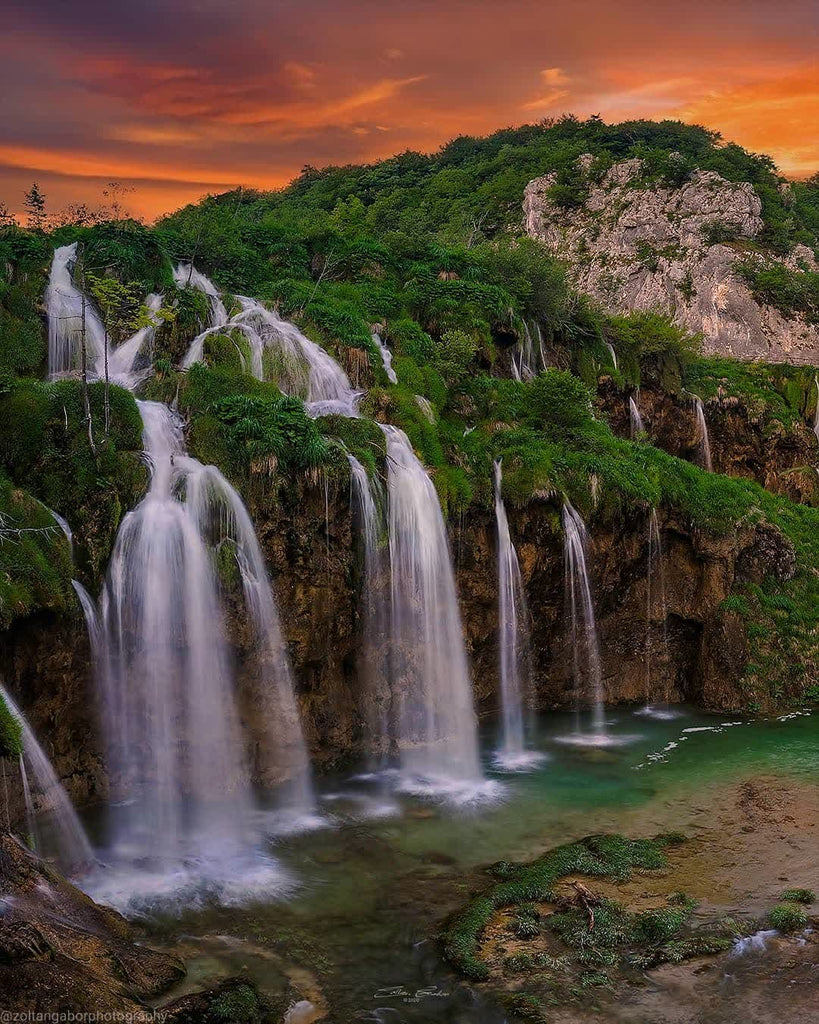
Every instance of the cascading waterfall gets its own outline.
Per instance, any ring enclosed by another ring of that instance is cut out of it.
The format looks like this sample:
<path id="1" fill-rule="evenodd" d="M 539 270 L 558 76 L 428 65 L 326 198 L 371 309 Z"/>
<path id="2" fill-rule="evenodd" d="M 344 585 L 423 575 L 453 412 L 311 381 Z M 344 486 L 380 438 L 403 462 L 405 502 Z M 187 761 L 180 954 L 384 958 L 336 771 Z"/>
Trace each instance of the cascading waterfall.
<path id="1" fill-rule="evenodd" d="M 132 391 L 150 374 L 152 368 L 151 351 L 157 324 L 152 322 L 149 326 L 143 327 L 109 353 L 109 380 Z M 163 303 L 161 294 L 151 293 L 146 300 L 146 307 L 150 317 L 154 320 Z"/>
<path id="2" fill-rule="evenodd" d="M 383 366 L 388 379 L 392 384 L 396 384 L 398 380 L 396 373 L 392 366 L 392 354 L 377 332 L 372 332 L 372 339 L 378 348 L 381 356 Z"/>
<path id="3" fill-rule="evenodd" d="M 151 486 L 141 504 L 125 516 L 117 538 L 102 599 L 102 618 L 106 635 L 103 704 L 112 774 L 129 795 L 139 794 L 123 808 L 119 839 L 172 860 L 187 856 L 218 825 L 218 833 L 238 837 L 246 831 L 250 808 L 249 792 L 212 565 L 197 521 L 175 491 L 184 482 L 174 462 L 184 458 L 181 425 L 169 408 L 157 402 L 140 402 L 145 445 L 152 469 Z"/>
<path id="4" fill-rule="evenodd" d="M 700 456 L 703 467 L 709 472 L 713 472 L 712 458 L 710 440 L 703 402 L 699 396 L 694 396 L 694 404 L 700 449 Z"/>
<path id="5" fill-rule="evenodd" d="M 441 509 L 433 483 L 413 451 L 406 434 L 394 426 L 382 426 L 387 439 L 391 580 L 391 679 L 401 765 L 410 789 L 468 798 L 487 791 L 479 762 L 476 718 L 451 559 Z"/>
<path id="6" fill-rule="evenodd" d="M 355 417 L 360 393 L 353 389 L 344 370 L 325 350 L 305 336 L 295 325 L 284 320 L 254 299 L 237 295 L 241 309 L 231 317 L 220 320 L 213 318 L 210 326 L 194 339 L 181 364 L 184 369 L 203 359 L 204 345 L 207 338 L 216 332 L 227 333 L 238 329 L 246 339 L 250 350 L 250 370 L 258 379 L 271 379 L 286 393 L 302 399 L 309 414 L 315 416 L 334 414 Z M 202 275 L 195 272 L 195 280 L 208 284 L 193 285 L 208 293 L 216 288 Z M 177 282 L 186 280 L 187 271 L 177 267 Z"/>
<path id="7" fill-rule="evenodd" d="M 180 288 L 190 287 L 203 292 L 207 295 L 210 305 L 210 321 L 212 326 L 217 327 L 224 326 L 228 321 L 227 312 L 218 291 L 212 281 L 203 274 L 196 270 L 192 263 L 181 262 L 173 270 L 174 283 Z"/>
<path id="8" fill-rule="evenodd" d="M 39 852 L 53 854 L 64 870 L 79 871 L 89 868 L 95 861 L 90 843 L 75 811 L 50 762 L 23 714 L 2 685 L 0 685 L 0 696 L 11 714 L 19 723 L 22 733 L 23 758 L 25 763 L 21 764 L 21 783 L 24 787 L 27 811 L 32 838 Z M 29 771 L 36 793 L 40 796 L 42 809 L 47 811 L 53 828 L 49 830 L 41 828 L 41 823 L 34 814 L 34 801 L 29 781 Z"/>
<path id="9" fill-rule="evenodd" d="M 588 536 L 584 521 L 567 500 L 563 505 L 562 518 L 564 534 L 564 560 L 566 601 L 569 614 L 570 639 L 572 650 L 573 681 L 580 701 L 584 691 L 590 695 L 592 702 L 592 742 L 606 740 L 606 730 L 604 716 L 604 692 L 598 634 L 586 556 Z M 578 729 L 577 741 L 582 740 Z"/>
<path id="10" fill-rule="evenodd" d="M 633 396 L 629 396 L 629 402 L 630 424 L 630 431 L 632 439 L 636 438 L 645 433 L 645 426 L 637 402 Z"/>
<path id="11" fill-rule="evenodd" d="M 77 257 L 77 242 L 55 249 L 44 303 L 48 311 L 48 373 L 50 378 L 77 370 L 81 349 L 83 295 L 75 286 L 72 279 L 72 270 Z M 89 375 L 102 376 L 105 345 L 105 329 L 91 303 L 85 300 L 86 348 Z"/>
<path id="12" fill-rule="evenodd" d="M 524 717 L 526 705 L 531 698 L 531 664 L 528 623 L 528 612 L 516 549 L 512 543 L 507 516 L 502 497 L 502 463 L 498 459 L 494 464 L 495 507 L 498 546 L 499 674 L 502 720 L 501 746 L 496 756 L 499 767 L 509 770 L 531 767 L 540 757 L 526 750 Z"/>
<path id="13" fill-rule="evenodd" d="M 389 594 L 383 592 L 389 580 L 388 553 L 382 542 L 384 531 L 380 508 L 383 502 L 375 480 L 371 480 L 360 460 L 348 453 L 351 476 L 351 501 L 362 544 L 363 562 L 361 585 L 360 669 L 366 695 L 365 706 L 370 741 L 377 755 L 376 762 L 382 765 L 389 751 L 391 698 L 388 685 L 389 675 L 389 623 L 388 606 Z"/>

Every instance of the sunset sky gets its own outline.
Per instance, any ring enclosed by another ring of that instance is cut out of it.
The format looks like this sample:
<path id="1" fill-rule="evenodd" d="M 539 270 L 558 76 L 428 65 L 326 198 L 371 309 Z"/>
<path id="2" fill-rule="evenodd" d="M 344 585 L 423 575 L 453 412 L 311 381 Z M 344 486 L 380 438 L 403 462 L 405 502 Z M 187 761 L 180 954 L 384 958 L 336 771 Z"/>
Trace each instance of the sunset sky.
<path id="1" fill-rule="evenodd" d="M 367 161 L 409 148 L 430 151 L 457 134 L 477 134 L 570 111 L 583 116 L 597 112 L 606 119 L 675 117 L 707 125 L 753 150 L 771 152 L 785 173 L 802 176 L 819 169 L 819 5 L 813 0 L 688 0 L 684 3 L 650 0 L 547 2 L 531 0 L 334 0 L 28 0 L 6 0 L 0 51 L 0 200 L 17 212 L 31 180 L 38 180 L 53 212 L 73 201 L 97 202 L 104 184 L 114 178 L 136 187 L 128 202 L 130 212 L 150 219 L 205 194 L 242 184 L 267 189 L 286 183 L 302 166 Z"/>

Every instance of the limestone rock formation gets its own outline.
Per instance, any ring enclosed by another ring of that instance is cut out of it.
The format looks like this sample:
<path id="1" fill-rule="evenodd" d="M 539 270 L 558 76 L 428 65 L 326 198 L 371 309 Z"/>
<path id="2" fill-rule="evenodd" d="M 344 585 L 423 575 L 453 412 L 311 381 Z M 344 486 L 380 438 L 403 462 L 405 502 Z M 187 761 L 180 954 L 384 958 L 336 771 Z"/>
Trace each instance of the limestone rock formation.
<path id="1" fill-rule="evenodd" d="M 749 257 L 749 245 L 763 229 L 761 201 L 749 182 L 732 183 L 713 171 L 697 171 L 679 188 L 647 184 L 641 177 L 643 162 L 635 158 L 613 165 L 598 182 L 591 181 L 584 203 L 569 211 L 553 203 L 549 193 L 556 180 L 554 173 L 530 181 L 524 195 L 524 224 L 527 234 L 544 242 L 557 255 L 567 261 L 574 284 L 614 314 L 644 309 L 669 313 L 679 326 L 703 335 L 703 351 L 744 360 L 802 363 L 819 363 L 819 329 L 798 316 L 788 319 L 772 306 L 757 303 L 747 282 L 738 274 L 737 263 Z M 787 259 L 754 253 L 753 259 L 780 262 L 794 270 L 818 268 L 811 250 L 800 244 Z M 584 170 L 590 163 L 580 158 Z"/>

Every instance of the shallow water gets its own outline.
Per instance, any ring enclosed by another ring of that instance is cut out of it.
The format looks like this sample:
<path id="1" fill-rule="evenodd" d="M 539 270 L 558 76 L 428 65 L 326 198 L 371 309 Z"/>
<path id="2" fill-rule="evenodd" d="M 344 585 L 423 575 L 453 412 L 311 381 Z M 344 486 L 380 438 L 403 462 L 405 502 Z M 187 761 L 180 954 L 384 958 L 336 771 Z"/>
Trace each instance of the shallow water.
<path id="1" fill-rule="evenodd" d="M 145 920 L 151 939 L 178 951 L 188 961 L 189 978 L 180 992 L 245 970 L 264 989 L 279 990 L 289 975 L 304 992 L 298 972 L 309 971 L 332 1011 L 327 1019 L 401 1022 L 440 1021 L 500 1022 L 504 1015 L 475 995 L 440 963 L 434 938 L 441 918 L 490 881 L 482 868 L 497 860 L 528 860 L 556 844 L 592 833 L 622 830 L 631 835 L 650 835 L 665 830 L 694 830 L 702 821 L 709 791 L 753 775 L 814 776 L 819 762 L 819 716 L 799 715 L 782 720 L 746 721 L 677 708 L 682 713 L 674 719 L 649 717 L 624 709 L 606 710 L 606 734 L 617 742 L 604 748 L 563 742 L 568 737 L 587 734 L 591 723 L 566 713 L 541 716 L 536 744 L 546 757 L 529 772 L 497 772 L 487 760 L 486 771 L 501 794 L 495 802 L 456 806 L 396 793 L 393 777 L 349 774 L 320 781 L 321 828 L 280 837 L 272 846 L 276 861 L 298 887 L 286 897 L 229 908 L 211 905 L 195 911 L 166 908 Z M 497 726 L 486 722 L 483 750 L 491 751 Z"/>

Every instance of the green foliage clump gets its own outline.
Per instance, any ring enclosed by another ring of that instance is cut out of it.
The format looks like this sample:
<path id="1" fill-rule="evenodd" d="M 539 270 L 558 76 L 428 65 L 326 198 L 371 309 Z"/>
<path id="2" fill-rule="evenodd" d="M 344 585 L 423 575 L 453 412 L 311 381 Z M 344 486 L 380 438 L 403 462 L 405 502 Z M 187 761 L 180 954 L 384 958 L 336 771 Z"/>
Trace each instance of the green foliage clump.
<path id="1" fill-rule="evenodd" d="M 806 888 L 795 888 L 786 890 L 781 894 L 780 899 L 785 902 L 791 902 L 805 904 L 810 904 L 816 901 L 816 896 L 814 891 Z"/>
<path id="2" fill-rule="evenodd" d="M 48 243 L 41 234 L 23 231 L 13 227 L 0 228 L 0 379 L 11 374 L 37 374 L 45 363 L 46 346 L 39 304 L 45 284 L 47 267 L 50 254 Z"/>
<path id="3" fill-rule="evenodd" d="M 444 934 L 444 948 L 446 957 L 455 968 L 474 981 L 488 977 L 488 968 L 480 958 L 478 947 L 481 934 L 495 912 L 503 907 L 547 899 L 551 896 L 554 885 L 559 879 L 571 873 L 626 880 L 634 870 L 656 870 L 666 865 L 663 839 L 631 841 L 620 835 L 591 836 L 579 842 L 557 847 L 532 864 L 520 866 L 487 892 L 477 897 L 447 922 Z M 567 931 L 572 923 L 566 921 Z M 552 915 L 551 922 L 559 915 Z"/>
<path id="4" fill-rule="evenodd" d="M 4 700 L 0 696 L 0 757 L 6 757 L 11 758 L 19 756 L 22 752 L 22 730 L 20 722 L 10 711 Z"/>
<path id="5" fill-rule="evenodd" d="M 817 397 L 813 368 L 783 364 L 744 363 L 722 357 L 696 358 L 686 368 L 684 378 L 685 389 L 705 400 L 717 397 L 741 399 L 751 418 L 762 418 L 767 422 L 777 421 L 787 428 L 804 421 L 805 416 L 815 410 Z"/>
<path id="6" fill-rule="evenodd" d="M 16 485 L 23 487 L 71 522 L 78 543 L 88 560 L 89 574 L 96 580 L 107 561 L 121 517 L 136 502 L 144 486 L 146 472 L 139 456 L 142 450 L 142 422 L 132 394 L 116 386 L 110 388 L 111 427 L 108 440 L 102 437 L 104 386 L 100 381 L 89 386 L 89 397 L 96 438 L 96 453 L 92 452 L 86 432 L 81 383 L 73 379 L 50 382 L 15 380 L 0 395 L 0 468 Z"/>
<path id="7" fill-rule="evenodd" d="M 808 921 L 808 917 L 804 907 L 801 903 L 791 902 L 782 902 L 773 907 L 768 916 L 768 923 L 774 928 L 783 932 L 792 932 L 806 928 Z"/>
<path id="8" fill-rule="evenodd" d="M 617 353 L 620 375 L 625 382 L 637 386 L 642 382 L 659 384 L 663 389 L 673 394 L 680 392 L 687 368 L 699 352 L 699 338 L 685 333 L 662 314 L 651 312 L 639 312 L 626 316 L 612 316 L 605 321 L 604 334 Z"/>
<path id="9" fill-rule="evenodd" d="M 785 317 L 803 316 L 810 324 L 819 325 L 819 272 L 807 270 L 795 270 L 776 262 L 765 262 L 755 259 L 748 259 L 738 264 L 737 268 L 748 283 L 754 296 L 758 302 L 776 307 Z"/>
<path id="10" fill-rule="evenodd" d="M 261 1006 L 259 998 L 254 988 L 249 984 L 239 984 L 232 987 L 225 988 L 210 1004 L 208 1018 L 214 1024 L 256 1024 L 261 1018 Z"/>

